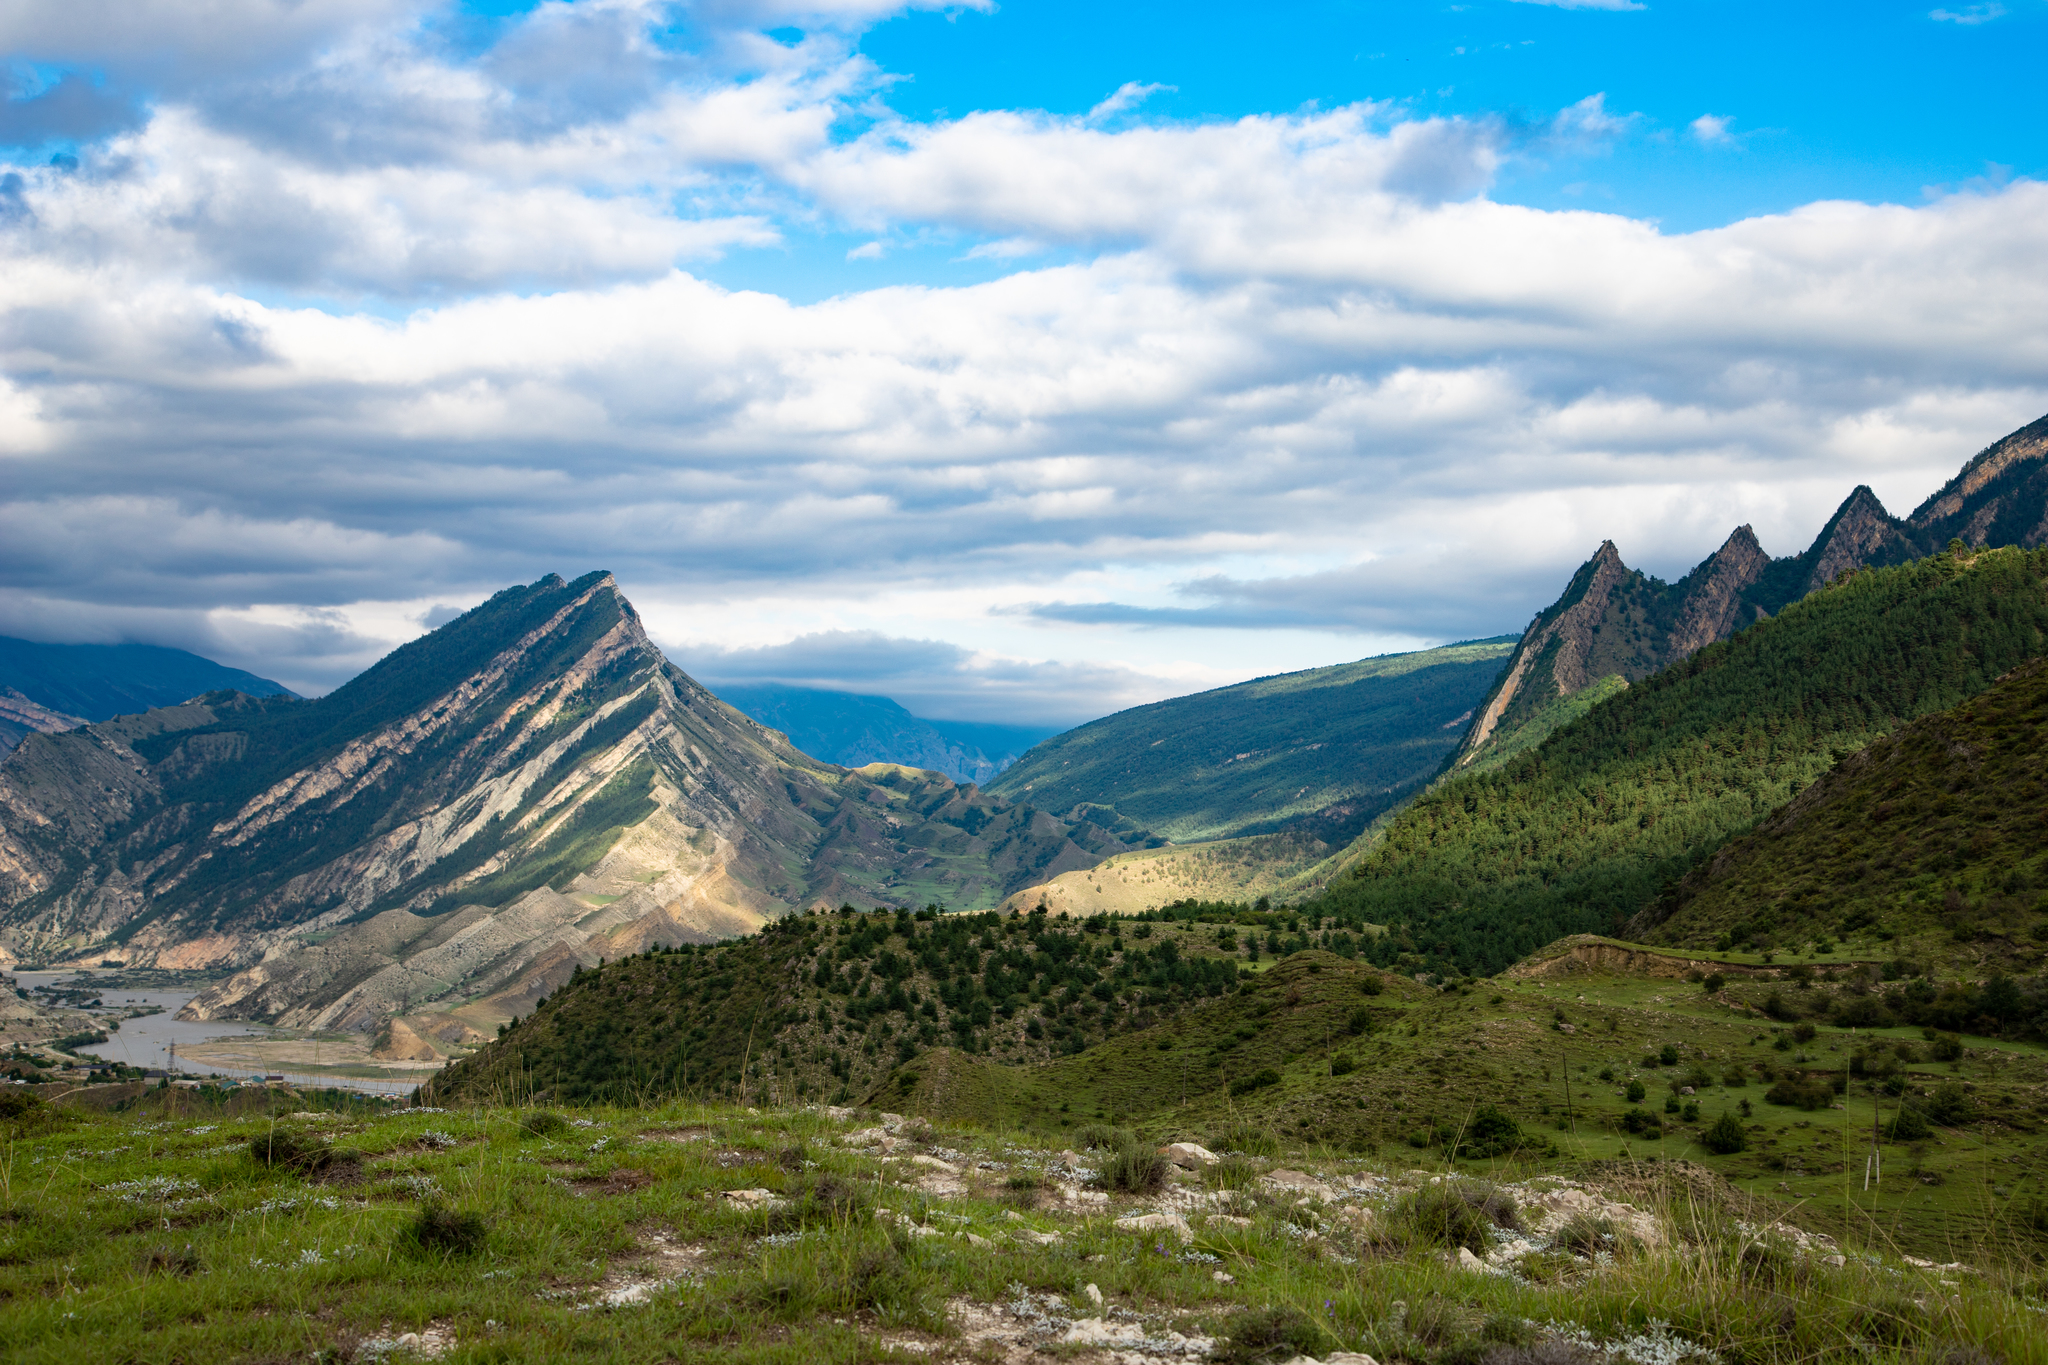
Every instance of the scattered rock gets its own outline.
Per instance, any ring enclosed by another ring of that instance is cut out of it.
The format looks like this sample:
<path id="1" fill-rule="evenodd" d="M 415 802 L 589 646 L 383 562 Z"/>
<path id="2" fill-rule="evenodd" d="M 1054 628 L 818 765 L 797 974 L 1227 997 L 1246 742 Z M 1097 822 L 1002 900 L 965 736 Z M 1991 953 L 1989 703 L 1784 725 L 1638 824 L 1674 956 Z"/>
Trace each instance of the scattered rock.
<path id="1" fill-rule="evenodd" d="M 1206 1222 L 1210 1224 L 1221 1224 L 1243 1228 L 1251 1228 L 1252 1220 L 1248 1218 L 1239 1216 L 1219 1213 L 1209 1215 Z"/>
<path id="2" fill-rule="evenodd" d="M 1487 1272 L 1491 1270 L 1488 1264 L 1466 1247 L 1460 1245 L 1451 1261 L 1455 1268 L 1470 1272 Z"/>
<path id="3" fill-rule="evenodd" d="M 745 1189 L 724 1191 L 724 1198 L 731 1205 L 745 1209 L 770 1209 L 784 1207 L 786 1202 L 767 1189 Z"/>
<path id="4" fill-rule="evenodd" d="M 1214 1282 L 1221 1284 L 1230 1284 L 1235 1283 L 1235 1279 L 1229 1272 L 1218 1270 L 1212 1273 L 1212 1278 Z"/>
<path id="5" fill-rule="evenodd" d="M 1189 1142 L 1179 1142 L 1163 1147 L 1162 1153 L 1173 1165 L 1185 1169 L 1196 1170 L 1216 1163 L 1219 1159 L 1214 1153 L 1197 1144 Z"/>
<path id="6" fill-rule="evenodd" d="M 1261 1183 L 1273 1189 L 1298 1193 L 1315 1198 L 1329 1200 L 1337 1197 L 1337 1192 L 1330 1186 L 1303 1171 L 1283 1169 L 1271 1172 L 1261 1177 Z"/>
<path id="7" fill-rule="evenodd" d="M 1091 1282 L 1084 1285 L 1083 1294 L 1095 1308 L 1103 1307 L 1103 1296 L 1097 1285 Z"/>

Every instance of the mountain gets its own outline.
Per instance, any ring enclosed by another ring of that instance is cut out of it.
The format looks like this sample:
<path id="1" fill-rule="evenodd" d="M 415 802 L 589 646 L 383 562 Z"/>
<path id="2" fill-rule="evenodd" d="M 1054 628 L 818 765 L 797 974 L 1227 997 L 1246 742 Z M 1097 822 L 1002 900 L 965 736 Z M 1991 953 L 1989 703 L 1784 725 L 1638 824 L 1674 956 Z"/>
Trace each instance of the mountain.
<path id="1" fill-rule="evenodd" d="M 717 684 L 718 697 L 760 723 L 783 732 L 804 753 L 842 766 L 859 767 L 878 761 L 940 772 L 958 782 L 989 783 L 1033 743 L 1059 732 L 1056 728 L 1015 727 L 931 721 L 915 716 L 890 698 L 769 683 Z M 980 746 L 984 739 L 996 750 L 994 758 Z"/>
<path id="2" fill-rule="evenodd" d="M 661 656 L 609 574 L 566 582 L 555 576 L 503 592 L 315 701 L 224 692 L 59 734 L 32 734 L 0 767 L 0 938 L 23 960 L 51 960 L 118 947 L 131 964 L 249 969 L 193 1003 L 198 1017 L 281 1017 L 318 1026 L 372 1027 L 383 1014 L 435 1000 L 484 1024 L 598 956 L 741 933 L 799 906 L 842 902 L 991 904 L 1028 882 L 1157 840 L 1108 819 L 1062 819 L 920 770 L 878 764 L 852 771 L 815 760 L 713 696 Z"/>
<path id="3" fill-rule="evenodd" d="M 1487 770 L 1468 770 L 1443 781 L 1388 823 L 1377 846 L 1305 910 L 1395 928 L 1372 946 L 1375 961 L 1409 970 L 1492 970 L 1566 933 L 1610 931 L 1731 837 L 1742 834 L 1823 775 L 1836 761 L 1913 719 L 1955 706 L 2048 649 L 2048 550 L 2007 549 L 1939 554 L 1899 566 L 1852 573 L 1738 634 L 1614 694 L 1539 744 Z"/>
<path id="4" fill-rule="evenodd" d="M 1535 745 L 1618 690 L 1786 608 L 1855 569 L 1893 566 L 1939 551 L 1955 538 L 1968 546 L 2039 546 L 2048 536 L 2048 416 L 1988 446 L 1904 522 L 1892 517 L 1867 485 L 1854 488 L 1804 553 L 1771 560 L 1747 525 L 1738 528 L 1714 554 L 1673 585 L 1628 569 L 1610 540 L 1578 570 L 1558 600 L 1534 619 L 1449 767 L 1454 771 L 1493 766 Z"/>
<path id="5" fill-rule="evenodd" d="M 1629 937 L 1682 946 L 1769 949 L 1819 941 L 1862 940 L 1886 956 L 1920 962 L 1958 961 L 1974 968 L 2039 966 L 2048 944 L 2048 661 L 2020 667 L 1965 703 L 1921 718 L 1849 755 L 1747 835 L 1731 842 L 1630 923 Z"/>
<path id="6" fill-rule="evenodd" d="M 1514 644 L 1512 636 L 1274 676 L 1127 710 L 1056 736 L 1032 749 L 989 788 L 996 794 L 1065 811 L 1084 804 L 1103 807 L 1181 843 L 1290 829 L 1339 847 L 1438 770 Z"/>
<path id="7" fill-rule="evenodd" d="M 181 650 L 149 645 L 55 645 L 0 636 L 0 757 L 14 748 L 29 732 L 53 733 L 85 724 L 180 702 L 211 690 L 232 689 L 256 696 L 291 695 L 282 685 Z"/>

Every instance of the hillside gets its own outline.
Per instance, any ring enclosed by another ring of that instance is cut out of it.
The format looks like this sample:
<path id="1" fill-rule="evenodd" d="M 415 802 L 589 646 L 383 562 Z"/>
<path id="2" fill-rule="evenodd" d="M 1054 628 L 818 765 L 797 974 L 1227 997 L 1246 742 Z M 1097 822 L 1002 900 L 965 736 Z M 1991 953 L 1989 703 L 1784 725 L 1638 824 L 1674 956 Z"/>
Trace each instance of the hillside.
<path id="1" fill-rule="evenodd" d="M 990 786 L 995 794 L 1065 811 L 1085 803 L 1104 806 L 1176 842 L 1211 840 L 1288 829 L 1339 847 L 1430 777 L 1457 743 L 1464 720 L 1486 692 L 1513 640 L 1504 637 L 1265 678 L 1136 708 L 1073 729 L 1036 746 Z"/>
<path id="2" fill-rule="evenodd" d="M 889 698 L 771 683 L 715 684 L 719 698 L 764 726 L 783 732 L 794 746 L 813 757 L 853 769 L 880 762 L 940 772 L 955 782 L 987 785 L 1031 745 L 1059 732 L 1053 727 L 1033 728 L 939 722 L 919 718 Z"/>
<path id="3" fill-rule="evenodd" d="M 993 903 L 1022 885 L 1149 842 L 1113 820 L 1060 819 L 918 770 L 878 765 L 851 771 L 813 760 L 714 697 L 660 656 L 608 574 L 508 589 L 315 702 L 226 692 L 65 733 L 32 736 L 0 766 L 0 936 L 24 962 L 116 950 L 132 965 L 248 969 L 192 1004 L 196 1017 L 281 1017 L 306 1026 L 375 1030 L 381 1017 L 429 1002 L 466 1011 L 463 1028 L 488 1028 L 584 964 L 647 946 L 730 936 L 807 903 Z"/>
<path id="4" fill-rule="evenodd" d="M 949 1123 L 1020 1128 L 1079 1149 L 1120 1124 L 1157 1141 L 1192 1138 L 1223 1150 L 1376 1154 L 1445 1171 L 1508 1161 L 1521 1177 L 1666 1157 L 1846 1233 L 1878 1216 L 1891 1243 L 1954 1257 L 1961 1244 L 1992 1235 L 2032 1236 L 2025 1172 L 2001 1175 L 1988 1199 L 1982 1172 L 2040 1162 L 2048 982 L 1877 980 L 1875 972 L 1658 955 L 1633 944 L 1569 944 L 1498 979 L 1428 988 L 1365 963 L 1358 939 L 1324 920 L 1214 906 L 1076 924 L 1039 917 L 804 915 L 720 948 L 653 953 L 584 972 L 475 1056 L 450 1067 L 423 1092 L 434 1105 L 728 1102 L 765 1106 L 854 1102 Z M 1844 1130 L 1859 1135 L 1847 1160 L 1860 1169 L 1873 1131 L 1887 1124 L 1886 1162 L 1912 1166 L 1843 1202 Z M 2006 1036 L 1928 1043 L 1921 1028 L 1976 1030 L 1990 1022 Z M 1727 1117 L 1741 1142 L 1713 1148 L 1706 1134 Z M 1806 1119 L 1839 1103 L 1843 1118 Z"/>
<path id="5" fill-rule="evenodd" d="M 83 724 L 179 703 L 207 692 L 230 688 L 253 696 L 292 695 L 279 684 L 182 650 L 148 645 L 59 645 L 0 636 L 0 756 L 4 756 L 30 732 L 54 733 Z"/>
<path id="6" fill-rule="evenodd" d="M 1897 565 L 1939 551 L 1955 538 L 1972 547 L 2037 547 L 2048 539 L 2048 416 L 1982 450 L 1905 521 L 1892 517 L 1867 485 L 1854 488 L 1804 553 L 1772 560 L 1746 524 L 1682 580 L 1670 584 L 1628 568 L 1609 541 L 1575 574 L 1558 600 L 1533 620 L 1465 737 L 1451 766 L 1456 770 L 1485 769 L 1525 751 L 1614 692 L 1737 632 L 1857 569 Z"/>
<path id="7" fill-rule="evenodd" d="M 1882 948 L 1886 957 L 1924 963 L 1953 963 L 1965 971 L 2032 969 L 2048 950 L 2048 662 L 2027 663 L 1958 707 L 1923 717 L 1849 755 L 1750 834 L 1733 841 L 1635 919 L 1630 936 L 1690 947 L 1782 947 L 1859 940 Z"/>
<path id="8" fill-rule="evenodd" d="M 2048 648 L 2048 550 L 1940 554 L 1899 567 L 1862 571 L 1608 699 L 1540 745 L 1490 771 L 1461 775 L 1439 785 L 1391 821 L 1377 847 L 1306 910 L 1394 927 L 1373 949 L 1375 960 L 1412 969 L 1491 971 L 1569 932 L 1603 932 L 1639 911 L 1667 883 L 1821 777 L 1839 756 L 1860 748 L 1905 722 L 1956 705 Z"/>

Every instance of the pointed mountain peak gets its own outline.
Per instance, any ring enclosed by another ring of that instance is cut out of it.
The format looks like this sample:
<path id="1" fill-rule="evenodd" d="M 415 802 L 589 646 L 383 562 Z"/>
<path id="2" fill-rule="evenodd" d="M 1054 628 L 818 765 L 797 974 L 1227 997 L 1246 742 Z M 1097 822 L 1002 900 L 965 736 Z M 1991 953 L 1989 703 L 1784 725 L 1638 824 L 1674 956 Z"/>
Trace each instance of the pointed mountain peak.
<path id="1" fill-rule="evenodd" d="M 1917 529 L 1926 529 L 1936 522 L 1953 517 L 1981 490 L 2017 465 L 2048 457 L 2048 416 L 2044 416 L 1997 441 L 1973 457 L 1958 474 L 1920 505 L 1909 518 L 1909 524 Z"/>
<path id="2" fill-rule="evenodd" d="M 1716 558 L 1733 553 L 1762 552 L 1762 548 L 1750 524 L 1745 523 L 1734 530 L 1716 553 Z"/>
<path id="3" fill-rule="evenodd" d="M 1838 521 L 1848 515 L 1873 516 L 1889 519 L 1890 515 L 1869 485 L 1859 484 L 1852 490 L 1834 516 Z"/>

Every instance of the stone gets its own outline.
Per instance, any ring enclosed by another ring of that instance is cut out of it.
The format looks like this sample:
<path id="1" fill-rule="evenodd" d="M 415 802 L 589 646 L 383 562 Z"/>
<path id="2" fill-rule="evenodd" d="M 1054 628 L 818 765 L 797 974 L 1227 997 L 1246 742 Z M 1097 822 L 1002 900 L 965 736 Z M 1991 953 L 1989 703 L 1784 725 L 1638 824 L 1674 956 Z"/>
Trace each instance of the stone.
<path id="1" fill-rule="evenodd" d="M 1115 1225 L 1119 1230 L 1144 1232 L 1159 1231 L 1172 1231 L 1183 1243 L 1192 1242 L 1193 1233 L 1185 1218 L 1177 1214 L 1165 1213 L 1150 1213 L 1117 1219 Z"/>
<path id="2" fill-rule="evenodd" d="M 1453 1263 L 1457 1269 L 1472 1272 L 1486 1272 L 1489 1268 L 1485 1262 L 1466 1247 L 1460 1246 L 1457 1250 Z"/>
<path id="3" fill-rule="evenodd" d="M 1191 1142 L 1176 1142 L 1165 1147 L 1160 1151 L 1173 1165 L 1185 1169 L 1199 1169 L 1215 1163 L 1220 1159 L 1214 1153 L 1199 1145 Z"/>
<path id="4" fill-rule="evenodd" d="M 1218 1223 L 1241 1228 L 1248 1228 L 1252 1226 L 1252 1220 L 1244 1217 L 1226 1214 L 1212 1214 L 1207 1217 L 1206 1222 L 1213 1225 Z"/>
<path id="5" fill-rule="evenodd" d="M 972 1232 L 964 1232 L 964 1237 L 972 1245 L 979 1248 L 992 1248 L 995 1244 L 988 1239 Z"/>
<path id="6" fill-rule="evenodd" d="M 1235 1279 L 1229 1272 L 1218 1270 L 1212 1273 L 1212 1278 L 1214 1282 L 1221 1284 L 1230 1284 L 1235 1283 Z"/>
<path id="7" fill-rule="evenodd" d="M 1695 1088 L 1691 1086 L 1682 1086 L 1679 1091 L 1680 1095 L 1691 1096 L 1696 1094 Z"/>
<path id="8" fill-rule="evenodd" d="M 1101 1308 L 1104 1302 L 1102 1293 L 1097 1285 L 1091 1282 L 1084 1285 L 1083 1290 L 1084 1295 L 1094 1307 Z"/>
<path id="9" fill-rule="evenodd" d="M 1335 1352 L 1324 1358 L 1323 1365 L 1379 1365 L 1375 1358 L 1363 1352 L 1341 1351 Z"/>
<path id="10" fill-rule="evenodd" d="M 905 1121 L 903 1116 L 883 1111 L 879 1116 L 884 1127 L 892 1131 L 903 1125 Z"/>
<path id="11" fill-rule="evenodd" d="M 1332 1199 L 1336 1197 L 1336 1191 L 1323 1182 L 1303 1171 L 1286 1169 L 1271 1172 L 1261 1178 L 1261 1183 L 1277 1190 L 1287 1191 L 1322 1199 Z"/>
<path id="12" fill-rule="evenodd" d="M 746 1209 L 764 1209 L 781 1207 L 786 1202 L 775 1196 L 773 1192 L 764 1188 L 756 1189 L 730 1190 L 724 1192 L 724 1197 L 728 1203 Z"/>
<path id="13" fill-rule="evenodd" d="M 878 1126 L 848 1132 L 842 1139 L 843 1143 L 850 1146 L 864 1146 L 882 1142 L 888 1138 L 887 1130 Z"/>
<path id="14" fill-rule="evenodd" d="M 1059 1233 L 1042 1232 L 1027 1228 L 1013 1229 L 1012 1237 L 1039 1245 L 1048 1246 L 1058 1244 L 1061 1239 Z"/>
<path id="15" fill-rule="evenodd" d="M 828 1118 L 839 1121 L 846 1121 L 851 1119 L 855 1116 L 856 1110 L 850 1107 L 834 1106 L 825 1106 L 824 1113 Z"/>
<path id="16" fill-rule="evenodd" d="M 937 1157 L 923 1154 L 916 1154 L 909 1157 L 912 1163 L 921 1166 L 930 1168 L 947 1174 L 956 1175 L 960 1174 L 960 1167 Z"/>

